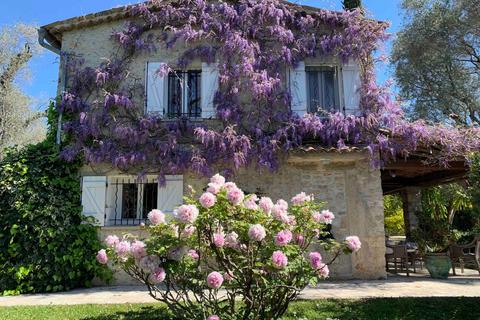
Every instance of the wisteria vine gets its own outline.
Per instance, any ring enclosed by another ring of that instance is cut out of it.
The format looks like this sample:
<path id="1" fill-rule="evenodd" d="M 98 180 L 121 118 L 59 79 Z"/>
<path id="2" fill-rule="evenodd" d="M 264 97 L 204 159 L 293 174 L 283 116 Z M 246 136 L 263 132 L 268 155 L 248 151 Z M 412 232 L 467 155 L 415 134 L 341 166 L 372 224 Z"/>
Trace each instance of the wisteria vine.
<path id="1" fill-rule="evenodd" d="M 63 126 L 64 133 L 70 138 L 61 155 L 69 161 L 82 154 L 88 164 L 111 163 L 113 167 L 125 171 L 137 170 L 139 174 L 155 171 L 162 177 L 166 174 L 178 174 L 190 170 L 206 176 L 211 175 L 215 166 L 223 168 L 226 175 L 230 175 L 238 168 L 250 165 L 276 170 L 281 163 L 282 154 L 305 144 L 334 148 L 363 147 L 371 152 L 372 165 L 380 166 L 423 150 L 427 161 L 446 165 L 451 160 L 461 158 L 480 147 L 480 135 L 477 129 L 460 129 L 439 125 L 429 125 L 423 121 L 409 122 L 386 87 L 377 86 L 374 75 L 372 53 L 387 37 L 386 24 L 366 18 L 360 11 L 335 12 L 319 9 L 313 10 L 279 0 L 248 0 L 226 1 L 184 0 L 170 1 L 152 0 L 126 8 L 130 17 L 123 30 L 113 34 L 112 39 L 120 50 L 108 60 L 101 63 L 97 68 L 83 67 L 81 61 L 74 59 L 68 64 L 69 74 L 74 74 L 58 108 L 68 119 Z M 129 63 L 138 55 L 161 50 L 169 50 L 187 44 L 187 48 L 176 61 L 163 65 L 157 72 L 163 77 L 170 69 L 185 68 L 195 59 L 219 63 L 220 86 L 215 95 L 216 120 L 199 123 L 183 118 L 176 121 L 165 121 L 159 115 L 144 114 L 143 107 L 134 103 L 134 96 L 144 89 L 139 80 L 126 84 Z M 302 118 L 289 110 L 291 96 L 282 81 L 287 67 L 293 67 L 307 57 L 336 57 L 345 62 L 352 59 L 360 62 L 362 72 L 361 99 L 361 115 L 347 115 L 336 113 L 319 116 L 312 113 Z"/>

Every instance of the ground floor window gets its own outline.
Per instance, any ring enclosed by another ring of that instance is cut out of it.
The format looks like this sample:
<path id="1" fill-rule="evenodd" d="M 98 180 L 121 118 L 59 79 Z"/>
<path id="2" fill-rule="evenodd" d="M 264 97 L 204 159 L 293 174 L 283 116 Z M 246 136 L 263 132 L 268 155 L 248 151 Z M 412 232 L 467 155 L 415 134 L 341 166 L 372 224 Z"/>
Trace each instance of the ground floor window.
<path id="1" fill-rule="evenodd" d="M 140 180 L 135 177 L 123 177 L 110 177 L 107 185 L 106 222 L 107 225 L 137 225 L 145 223 L 149 212 L 154 209 L 160 209 L 170 214 L 174 207 L 180 204 L 183 196 L 183 182 L 181 177 L 172 178 L 167 180 L 166 186 L 159 186 L 158 182 L 156 177 L 148 177 Z"/>

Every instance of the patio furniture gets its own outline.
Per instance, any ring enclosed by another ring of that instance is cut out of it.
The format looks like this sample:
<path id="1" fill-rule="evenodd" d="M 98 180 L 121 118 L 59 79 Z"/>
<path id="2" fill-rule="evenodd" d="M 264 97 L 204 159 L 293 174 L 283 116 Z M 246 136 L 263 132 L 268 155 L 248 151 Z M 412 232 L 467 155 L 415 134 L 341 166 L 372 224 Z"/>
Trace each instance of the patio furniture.
<path id="1" fill-rule="evenodd" d="M 452 265 L 453 275 L 456 275 L 455 264 L 460 263 L 461 272 L 464 273 L 464 268 L 466 264 L 472 265 L 478 270 L 480 275 L 480 235 L 477 235 L 473 240 L 473 241 L 465 245 L 453 244 L 450 247 L 450 257 L 452 261 Z"/>
<path id="2" fill-rule="evenodd" d="M 385 255 L 386 259 L 386 265 L 387 273 L 389 270 L 389 262 L 393 260 L 395 273 L 397 273 L 398 267 L 398 263 L 400 263 L 400 270 L 402 271 L 405 266 L 407 276 L 410 276 L 409 263 L 411 261 L 410 257 L 409 250 L 406 245 L 394 245 L 392 246 L 388 246 L 387 249 L 390 248 L 389 252 Z M 414 273 L 415 271 L 415 264 L 413 263 Z"/>

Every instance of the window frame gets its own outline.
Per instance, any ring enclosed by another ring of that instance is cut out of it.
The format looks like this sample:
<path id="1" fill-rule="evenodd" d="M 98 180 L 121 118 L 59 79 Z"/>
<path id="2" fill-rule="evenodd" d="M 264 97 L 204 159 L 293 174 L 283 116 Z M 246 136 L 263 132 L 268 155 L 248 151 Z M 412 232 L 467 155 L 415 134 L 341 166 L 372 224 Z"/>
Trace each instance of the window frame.
<path id="1" fill-rule="evenodd" d="M 306 103 L 307 113 L 322 113 L 322 111 L 328 112 L 331 111 L 341 112 L 345 113 L 343 88 L 342 67 L 337 64 L 305 64 L 305 76 Z M 334 94 L 335 106 L 331 109 L 327 109 L 313 110 L 312 105 L 311 107 L 309 72 L 314 71 L 320 72 L 324 70 L 321 69 L 333 69 L 334 73 Z"/>
<path id="2" fill-rule="evenodd" d="M 141 209 L 137 204 L 135 218 L 122 218 L 123 190 L 122 184 L 133 183 L 143 185 L 151 183 L 155 184 L 157 188 L 156 195 L 156 209 L 162 210 L 167 216 L 173 214 L 174 208 L 183 203 L 184 188 L 183 190 L 185 175 L 165 175 L 166 182 L 166 186 L 160 186 L 158 182 L 158 175 L 152 173 L 145 175 L 142 179 L 138 179 L 138 176 L 127 174 L 117 174 L 106 176 L 105 204 L 104 215 L 104 222 L 103 226 L 108 227 L 120 227 L 124 226 L 131 227 L 138 226 L 142 223 L 147 223 L 148 214 L 146 210 L 142 217 L 142 209 L 143 211 L 147 203 L 143 203 Z M 144 201 L 140 197 L 137 189 L 136 201 Z"/>
<path id="3" fill-rule="evenodd" d="M 146 205 L 144 199 L 145 186 L 148 184 L 155 184 L 157 191 L 153 194 L 156 196 L 157 208 L 158 206 L 158 195 L 159 189 L 157 176 L 148 176 L 139 181 L 135 176 L 109 176 L 107 179 L 107 193 L 106 206 L 107 210 L 106 219 L 106 226 L 119 226 L 126 225 L 131 226 L 140 225 L 141 223 L 146 221 L 148 212 L 145 209 Z M 135 187 L 135 217 L 124 217 L 124 187 L 133 184 Z"/>
<path id="4" fill-rule="evenodd" d="M 166 119 L 176 119 L 182 117 L 186 117 L 197 120 L 202 119 L 202 70 L 197 68 L 191 68 L 193 69 L 180 70 L 176 70 L 170 73 L 166 77 L 165 86 L 164 90 L 165 94 L 166 107 L 164 113 Z M 180 80 L 181 96 L 181 112 L 171 112 L 171 79 L 176 77 Z M 196 81 L 196 97 L 195 101 L 196 105 L 194 113 L 192 110 L 190 98 L 190 84 L 191 75 L 195 75 Z"/>

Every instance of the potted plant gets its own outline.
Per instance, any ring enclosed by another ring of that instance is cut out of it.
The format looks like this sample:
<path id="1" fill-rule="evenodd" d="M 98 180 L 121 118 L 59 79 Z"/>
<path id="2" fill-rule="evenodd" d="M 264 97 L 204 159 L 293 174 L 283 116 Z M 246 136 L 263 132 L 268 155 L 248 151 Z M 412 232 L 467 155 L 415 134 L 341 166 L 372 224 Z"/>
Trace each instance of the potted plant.
<path id="1" fill-rule="evenodd" d="M 451 236 L 447 225 L 443 223 L 438 224 L 434 223 L 425 224 L 421 223 L 414 233 L 414 238 L 417 243 L 420 253 L 424 258 L 426 268 L 432 278 L 444 279 L 448 278 L 449 272 L 451 268 L 451 261 L 448 252 Z"/>
<path id="2" fill-rule="evenodd" d="M 469 206 L 469 199 L 466 195 L 463 188 L 457 184 L 443 186 L 430 188 L 422 190 L 422 211 L 417 212 L 418 222 L 418 228 L 414 231 L 413 236 L 418 245 L 420 253 L 424 256 L 426 267 L 432 278 L 447 279 L 452 265 L 448 252 L 451 243 L 456 241 L 452 227 L 453 220 L 455 213 L 464 208 Z"/>

